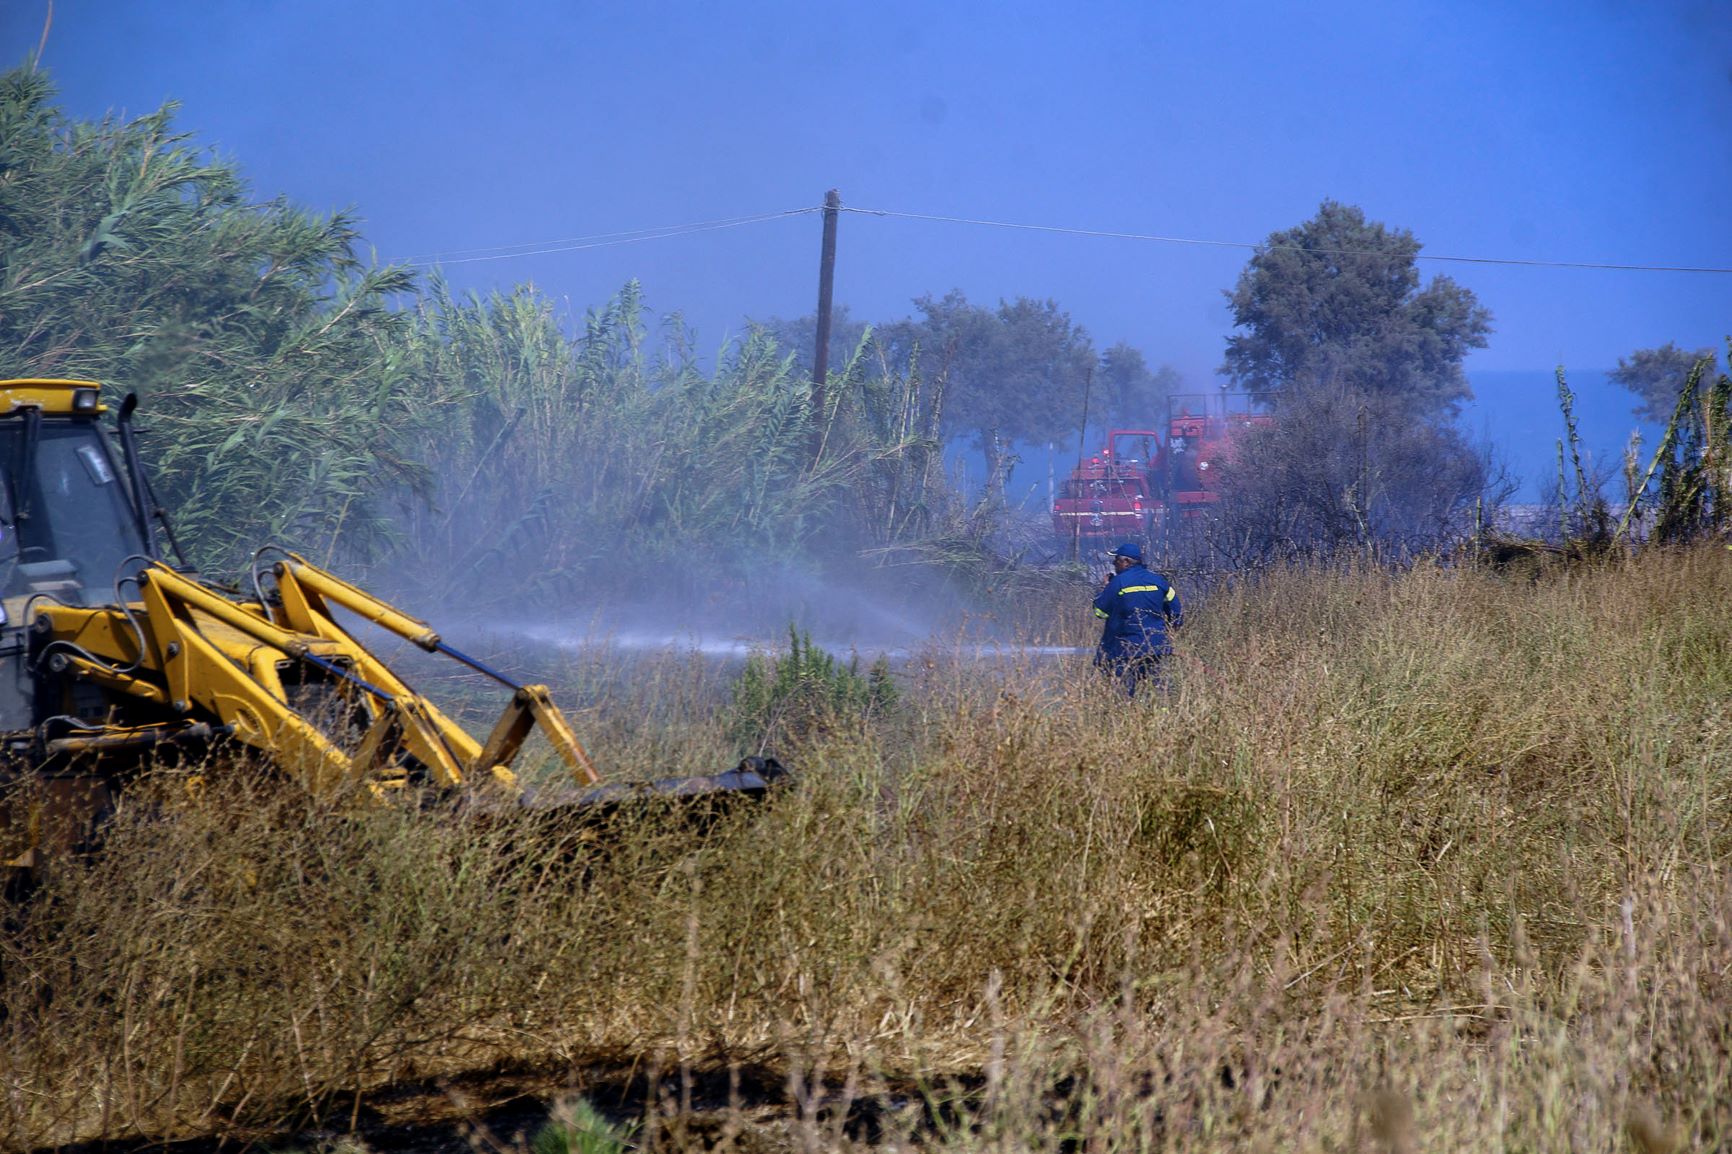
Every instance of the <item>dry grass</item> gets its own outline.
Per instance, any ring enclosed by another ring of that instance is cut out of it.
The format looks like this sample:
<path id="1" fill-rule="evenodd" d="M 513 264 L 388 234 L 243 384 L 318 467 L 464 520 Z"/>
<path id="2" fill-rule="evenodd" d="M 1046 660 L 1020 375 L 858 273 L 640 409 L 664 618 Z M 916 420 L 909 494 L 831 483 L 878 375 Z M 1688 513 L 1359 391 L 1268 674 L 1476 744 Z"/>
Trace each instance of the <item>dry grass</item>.
<path id="1" fill-rule="evenodd" d="M 236 775 L 213 774 L 198 799 L 167 777 L 129 799 L 97 863 L 58 875 L 4 932 L 0 1143 L 25 1148 L 85 1137 L 271 1131 L 316 1115 L 341 1128 L 368 1087 L 508 1060 L 568 1067 L 633 1059 L 663 1070 L 756 1063 L 787 1075 L 790 1145 L 833 1149 L 870 1116 L 873 1141 L 963 1149 L 1664 1149 L 1725 1144 L 1732 1126 L 1732 552 L 1700 549 L 1556 574 L 1534 583 L 1424 567 L 1398 573 L 1294 570 L 1216 592 L 1192 619 L 1170 693 L 1127 704 L 1075 667 L 926 657 L 909 664 L 897 714 L 817 733 L 788 755 L 804 771 L 800 787 L 757 811 L 727 815 L 699 839 L 667 813 L 637 814 L 588 839 L 546 818 L 311 807 Z M 657 667 L 650 701 L 611 684 L 589 695 L 597 754 L 639 772 L 727 754 L 709 675 Z M 643 1141 L 677 1146 L 678 1126 L 649 1124 Z"/>

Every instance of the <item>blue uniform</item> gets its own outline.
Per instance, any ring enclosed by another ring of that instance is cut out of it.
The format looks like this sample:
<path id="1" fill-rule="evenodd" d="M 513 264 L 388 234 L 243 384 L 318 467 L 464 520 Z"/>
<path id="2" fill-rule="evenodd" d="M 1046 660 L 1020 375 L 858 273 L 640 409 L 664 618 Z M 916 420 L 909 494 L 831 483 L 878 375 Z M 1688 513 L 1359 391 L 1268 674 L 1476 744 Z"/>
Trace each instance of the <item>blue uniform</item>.
<path id="1" fill-rule="evenodd" d="M 1169 631 L 1182 623 L 1182 607 L 1178 594 L 1167 579 L 1138 563 L 1113 576 L 1094 601 L 1095 616 L 1103 621 L 1103 631 L 1096 657 L 1097 663 L 1118 669 L 1127 677 L 1129 691 L 1135 693 L 1136 683 L 1162 657 L 1172 652 Z"/>

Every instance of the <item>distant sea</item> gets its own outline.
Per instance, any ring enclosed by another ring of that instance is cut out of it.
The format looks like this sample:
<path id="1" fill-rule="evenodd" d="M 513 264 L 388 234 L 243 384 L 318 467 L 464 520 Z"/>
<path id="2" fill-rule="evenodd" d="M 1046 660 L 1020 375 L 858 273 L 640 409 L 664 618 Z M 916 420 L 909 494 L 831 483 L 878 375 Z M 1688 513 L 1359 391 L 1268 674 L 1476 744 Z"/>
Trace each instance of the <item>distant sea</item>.
<path id="1" fill-rule="evenodd" d="M 1556 486 L 1557 442 L 1564 430 L 1553 369 L 1469 372 L 1474 399 L 1463 407 L 1456 423 L 1476 446 L 1490 446 L 1494 459 L 1517 485 L 1510 501 L 1529 504 L 1551 498 Z M 1566 378 L 1573 393 L 1585 468 L 1607 478 L 1606 493 L 1615 500 L 1622 492 L 1621 473 L 1623 453 L 1632 430 L 1641 429 L 1645 463 L 1664 427 L 1638 421 L 1633 414 L 1635 396 L 1611 382 L 1605 371 L 1569 371 Z M 1047 509 L 1049 475 L 1061 480 L 1077 462 L 1077 438 L 1074 434 L 1050 447 L 1046 444 L 1017 444 L 1014 450 L 1020 458 L 1012 472 L 1007 490 L 1011 503 L 1037 510 Z M 946 464 L 954 480 L 965 482 L 968 493 L 976 494 L 985 474 L 984 457 L 967 439 L 958 439 L 946 447 Z M 1098 451 L 1101 431 L 1090 433 L 1089 454 Z"/>
<path id="2" fill-rule="evenodd" d="M 1468 374 L 1475 400 L 1464 406 L 1457 424 L 1473 442 L 1491 447 L 1496 458 L 1520 484 L 1513 501 L 1534 503 L 1552 495 L 1557 484 L 1557 442 L 1565 433 L 1553 370 L 1529 371 L 1489 371 Z M 1641 430 L 1644 463 L 1651 454 L 1664 427 L 1640 421 L 1634 416 L 1635 396 L 1611 381 L 1605 371 L 1567 371 L 1567 381 L 1575 399 L 1575 409 L 1585 468 L 1608 478 L 1607 495 L 1616 501 L 1623 492 L 1620 477 L 1624 452 L 1632 430 Z"/>

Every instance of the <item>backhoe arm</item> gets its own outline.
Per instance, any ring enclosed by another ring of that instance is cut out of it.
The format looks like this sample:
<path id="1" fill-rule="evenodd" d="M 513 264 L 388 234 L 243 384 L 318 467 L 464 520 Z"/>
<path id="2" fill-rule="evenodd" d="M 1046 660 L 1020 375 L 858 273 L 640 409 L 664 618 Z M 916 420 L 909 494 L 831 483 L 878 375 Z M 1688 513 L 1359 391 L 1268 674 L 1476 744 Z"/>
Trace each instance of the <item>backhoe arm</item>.
<path id="1" fill-rule="evenodd" d="M 427 625 L 292 555 L 276 566 L 279 605 L 236 601 L 158 562 L 138 573 L 139 603 L 94 609 L 45 603 L 35 612 L 38 652 L 52 674 L 98 686 L 113 698 L 137 701 L 139 709 L 192 724 L 214 720 L 236 739 L 266 754 L 318 792 L 346 781 L 367 781 L 377 788 L 421 776 L 440 786 L 456 786 L 473 775 L 515 784 L 510 767 L 536 724 L 581 784 L 599 783 L 592 763 L 544 687 L 520 685 L 445 645 Z M 444 652 L 511 685 L 515 695 L 484 746 L 413 689 L 334 619 L 335 604 L 431 651 Z"/>
<path id="2" fill-rule="evenodd" d="M 369 593 L 291 553 L 273 566 L 281 601 L 280 612 L 283 623 L 293 630 L 335 640 L 339 638 L 366 652 L 337 622 L 329 607 L 334 604 L 409 641 L 429 653 L 442 653 L 512 688 L 514 696 L 485 745 L 465 751 L 471 764 L 478 767 L 511 766 L 533 726 L 538 723 L 555 752 L 580 782 L 597 785 L 602 779 L 545 686 L 522 684 L 446 644 L 429 624 L 406 614 Z M 367 654 L 369 674 L 396 681 L 388 669 Z M 434 718 L 455 729 L 430 703 L 424 703 Z M 465 732 L 462 738 L 474 745 Z"/>

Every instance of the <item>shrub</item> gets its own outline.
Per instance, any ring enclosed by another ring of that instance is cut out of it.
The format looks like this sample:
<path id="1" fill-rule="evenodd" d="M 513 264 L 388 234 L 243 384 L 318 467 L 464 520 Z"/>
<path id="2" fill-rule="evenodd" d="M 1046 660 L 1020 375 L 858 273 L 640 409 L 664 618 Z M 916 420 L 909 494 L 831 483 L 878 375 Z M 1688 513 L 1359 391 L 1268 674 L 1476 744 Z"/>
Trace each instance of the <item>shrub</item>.
<path id="1" fill-rule="evenodd" d="M 550 1120 L 535 1136 L 530 1144 L 530 1154 L 623 1154 L 633 1148 L 631 1138 L 636 1126 L 613 1123 L 602 1114 L 585 1098 L 579 1097 L 565 1101 L 555 1106 Z"/>
<path id="2" fill-rule="evenodd" d="M 741 747 L 758 751 L 834 730 L 858 726 L 865 717 L 886 711 L 896 703 L 898 695 L 886 657 L 880 656 L 862 675 L 857 654 L 844 664 L 812 642 L 808 634 L 790 625 L 788 654 L 774 658 L 754 652 L 734 684 L 729 713 L 728 735 Z"/>

